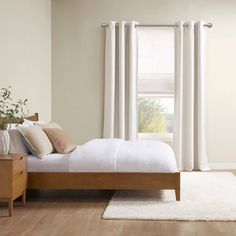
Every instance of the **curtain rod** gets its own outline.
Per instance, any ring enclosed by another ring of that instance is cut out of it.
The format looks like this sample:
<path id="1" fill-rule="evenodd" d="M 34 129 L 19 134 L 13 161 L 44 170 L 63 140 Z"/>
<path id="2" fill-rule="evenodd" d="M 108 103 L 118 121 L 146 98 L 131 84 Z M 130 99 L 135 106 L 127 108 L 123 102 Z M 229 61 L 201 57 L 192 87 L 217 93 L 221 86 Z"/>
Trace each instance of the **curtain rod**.
<path id="1" fill-rule="evenodd" d="M 178 27 L 178 25 L 176 24 L 139 24 L 135 25 L 135 27 Z M 206 23 L 208 24 L 204 24 L 204 26 L 209 28 L 213 27 L 213 24 L 211 23 Z M 104 23 L 103 24 L 102 22 L 101 27 L 106 27 L 110 24 Z M 124 23 L 127 25 L 129 25 L 129 23 Z M 118 23 L 115 24 L 118 25 Z M 188 25 L 183 25 L 186 26 Z"/>

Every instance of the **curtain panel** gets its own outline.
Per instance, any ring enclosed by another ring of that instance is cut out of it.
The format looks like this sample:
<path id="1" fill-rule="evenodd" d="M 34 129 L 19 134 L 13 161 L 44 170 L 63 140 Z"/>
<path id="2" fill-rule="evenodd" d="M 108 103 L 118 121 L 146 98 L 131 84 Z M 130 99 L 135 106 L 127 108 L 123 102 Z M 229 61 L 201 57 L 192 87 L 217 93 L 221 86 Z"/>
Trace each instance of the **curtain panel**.
<path id="1" fill-rule="evenodd" d="M 192 21 L 190 22 L 179 22 L 175 32 L 175 114 L 174 137 L 173 144 L 178 167 L 181 170 L 191 170 L 196 169 L 201 170 L 205 170 L 209 169 L 208 164 L 206 150 L 206 126 L 205 122 L 206 110 L 206 78 L 205 73 L 206 55 L 205 51 L 206 47 L 206 30 L 204 26 L 205 22 L 201 21 L 196 23 Z"/>
<path id="2" fill-rule="evenodd" d="M 104 106 L 104 115 L 103 138 L 119 138 L 133 140 L 137 139 L 137 31 L 135 25 L 139 23 L 133 21 L 128 25 L 123 21 L 118 23 L 118 28 L 115 21 L 111 21 L 106 29 L 105 56 L 105 83 Z"/>

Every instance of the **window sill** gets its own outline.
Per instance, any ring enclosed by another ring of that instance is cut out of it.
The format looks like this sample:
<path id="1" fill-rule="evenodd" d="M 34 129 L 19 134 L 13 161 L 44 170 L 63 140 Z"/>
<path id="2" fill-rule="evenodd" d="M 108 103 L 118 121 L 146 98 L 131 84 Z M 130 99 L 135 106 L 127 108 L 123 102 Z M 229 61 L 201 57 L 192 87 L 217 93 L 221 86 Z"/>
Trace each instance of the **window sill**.
<path id="1" fill-rule="evenodd" d="M 152 133 L 138 133 L 138 139 L 143 140 L 158 140 L 171 144 L 173 141 L 173 134 L 171 133 L 164 134 Z"/>

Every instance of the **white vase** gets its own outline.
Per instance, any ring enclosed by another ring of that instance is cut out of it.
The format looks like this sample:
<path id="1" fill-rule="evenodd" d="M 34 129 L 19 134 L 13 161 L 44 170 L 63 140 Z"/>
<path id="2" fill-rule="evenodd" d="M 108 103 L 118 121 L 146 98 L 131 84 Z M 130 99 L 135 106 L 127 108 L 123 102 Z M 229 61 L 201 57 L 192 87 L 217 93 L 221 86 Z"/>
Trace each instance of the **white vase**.
<path id="1" fill-rule="evenodd" d="M 10 139 L 8 131 L 4 130 L 0 130 L 0 155 L 7 155 L 9 152 L 10 143 Z"/>

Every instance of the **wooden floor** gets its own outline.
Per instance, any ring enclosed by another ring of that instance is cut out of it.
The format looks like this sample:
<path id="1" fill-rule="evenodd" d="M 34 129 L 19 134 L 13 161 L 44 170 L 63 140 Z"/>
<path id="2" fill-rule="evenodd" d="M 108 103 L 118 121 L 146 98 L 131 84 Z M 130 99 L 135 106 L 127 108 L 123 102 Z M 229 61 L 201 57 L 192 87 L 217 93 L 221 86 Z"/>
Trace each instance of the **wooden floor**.
<path id="1" fill-rule="evenodd" d="M 105 208 L 114 192 L 112 191 L 29 191 L 27 199 L 27 204 L 24 209 L 18 200 L 15 204 L 13 218 L 6 217 L 7 213 L 7 206 L 2 204 L 0 208 L 0 236 L 17 236 L 21 235 L 28 236 L 59 236 L 63 235 L 68 236 L 114 236 L 119 235 L 130 236 L 134 235 L 139 236 L 169 235 L 174 236 L 198 236 L 202 235 L 213 236 L 223 235 L 232 236 L 236 235 L 236 222 L 193 222 L 171 221 L 140 221 L 118 220 L 102 220 L 101 216 Z"/>

